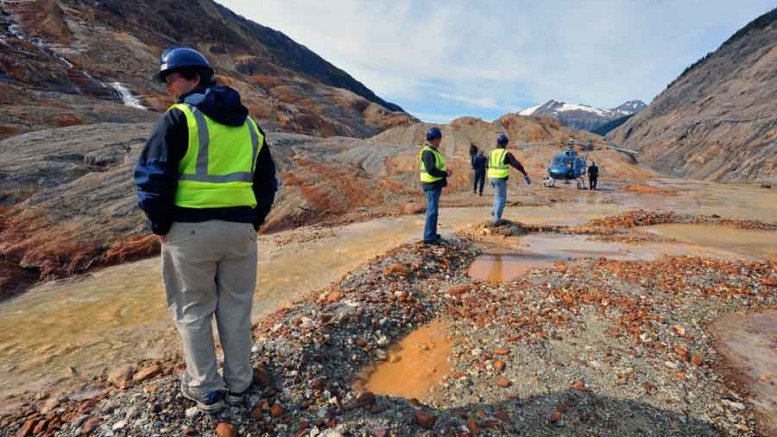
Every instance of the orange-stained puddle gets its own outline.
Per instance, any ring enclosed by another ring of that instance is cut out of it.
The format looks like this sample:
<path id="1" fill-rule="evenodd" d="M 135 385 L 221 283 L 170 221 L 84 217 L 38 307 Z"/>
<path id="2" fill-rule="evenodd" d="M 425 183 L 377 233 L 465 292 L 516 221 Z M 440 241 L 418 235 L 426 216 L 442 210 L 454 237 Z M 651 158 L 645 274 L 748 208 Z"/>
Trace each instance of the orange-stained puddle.
<path id="1" fill-rule="evenodd" d="M 650 232 L 686 243 L 704 247 L 726 251 L 738 255 L 754 258 L 773 258 L 777 252 L 777 231 L 738 229 L 721 225 L 707 224 L 668 224 L 644 228 L 645 232 Z"/>
<path id="2" fill-rule="evenodd" d="M 436 387 L 440 384 L 452 368 L 448 360 L 452 352 L 452 341 L 449 337 L 446 327 L 442 322 L 433 322 L 412 332 L 397 344 L 392 346 L 388 350 L 388 359 L 374 367 L 368 368 L 363 372 L 368 375 L 366 382 L 356 382 L 357 389 L 364 389 L 374 393 L 409 398 L 424 399 L 431 395 Z"/>
<path id="3" fill-rule="evenodd" d="M 491 283 L 509 282 L 519 277 L 532 269 L 550 268 L 559 260 L 564 261 L 575 258 L 603 258 L 622 260 L 649 260 L 657 258 L 657 254 L 621 244 L 590 240 L 584 236 L 551 234 L 540 234 L 520 237 L 517 247 L 498 246 L 489 248 L 485 253 L 477 257 L 470 267 L 469 274 L 472 279 L 487 281 Z"/>
<path id="4" fill-rule="evenodd" d="M 715 347 L 724 358 L 728 367 L 733 370 L 734 378 L 745 385 L 745 389 L 749 393 L 764 435 L 775 435 L 771 432 L 777 432 L 777 311 L 772 310 L 761 313 L 747 314 L 732 313 L 727 315 L 708 326 L 714 340 Z"/>

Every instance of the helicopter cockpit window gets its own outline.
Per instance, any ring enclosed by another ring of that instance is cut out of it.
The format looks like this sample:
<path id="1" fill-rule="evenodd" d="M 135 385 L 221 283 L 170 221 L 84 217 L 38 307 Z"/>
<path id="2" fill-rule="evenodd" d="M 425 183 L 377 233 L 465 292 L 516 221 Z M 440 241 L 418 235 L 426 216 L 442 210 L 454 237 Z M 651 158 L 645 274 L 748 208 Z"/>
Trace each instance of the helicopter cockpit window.
<path id="1" fill-rule="evenodd" d="M 564 166 L 566 165 L 565 160 L 566 162 L 565 157 L 561 156 L 554 156 L 552 160 L 552 165 L 555 166 Z"/>

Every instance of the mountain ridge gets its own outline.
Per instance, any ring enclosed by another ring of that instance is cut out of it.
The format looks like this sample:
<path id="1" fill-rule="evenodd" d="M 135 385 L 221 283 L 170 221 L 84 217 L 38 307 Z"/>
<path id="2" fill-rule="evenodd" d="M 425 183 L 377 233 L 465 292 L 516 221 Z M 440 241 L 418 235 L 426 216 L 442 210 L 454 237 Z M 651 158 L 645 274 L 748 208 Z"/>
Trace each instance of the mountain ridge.
<path id="1" fill-rule="evenodd" d="M 715 50 L 684 70 L 648 107 L 608 134 L 608 139 L 631 149 L 641 150 L 640 161 L 663 173 L 674 176 L 719 181 L 777 181 L 777 164 L 773 158 L 777 150 L 777 43 L 777 8 L 755 19 L 735 33 Z"/>
<path id="2" fill-rule="evenodd" d="M 369 137 L 387 128 L 419 121 L 395 104 L 385 101 L 353 77 L 280 32 L 251 21 L 210 0 L 171 0 L 126 2 L 115 0 L 41 0 L 27 3 L 0 3 L 0 103 L 0 138 L 34 130 L 72 125 L 105 122 L 140 122 L 154 120 L 154 114 L 121 107 L 126 98 L 114 83 L 124 88 L 145 107 L 154 111 L 163 111 L 171 102 L 162 85 L 152 82 L 151 77 L 158 67 L 158 56 L 164 48 L 173 45 L 189 45 L 203 52 L 213 64 L 221 80 L 239 91 L 251 113 L 262 125 L 272 129 L 323 136 L 342 135 Z M 191 23 L 199 23 L 196 32 L 189 31 Z"/>
<path id="3" fill-rule="evenodd" d="M 602 109 L 583 104 L 575 104 L 552 99 L 540 105 L 536 105 L 517 112 L 520 116 L 550 117 L 558 119 L 562 124 L 584 130 L 593 131 L 599 127 L 609 122 L 627 115 L 631 115 L 640 111 L 647 106 L 641 100 L 629 100 L 614 108 L 608 109 Z"/>

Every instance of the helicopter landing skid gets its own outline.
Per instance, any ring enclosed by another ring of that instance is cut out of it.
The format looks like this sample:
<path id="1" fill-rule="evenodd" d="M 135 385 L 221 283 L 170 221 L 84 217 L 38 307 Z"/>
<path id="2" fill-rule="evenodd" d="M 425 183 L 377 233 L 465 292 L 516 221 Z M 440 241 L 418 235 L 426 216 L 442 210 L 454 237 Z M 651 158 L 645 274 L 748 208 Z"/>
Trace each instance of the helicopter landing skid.
<path id="1" fill-rule="evenodd" d="M 551 187 L 555 186 L 556 180 L 556 179 L 549 177 L 545 179 L 544 183 L 545 187 Z"/>
<path id="2" fill-rule="evenodd" d="M 577 188 L 580 189 L 585 189 L 585 181 L 584 177 L 581 177 L 576 179 Z"/>

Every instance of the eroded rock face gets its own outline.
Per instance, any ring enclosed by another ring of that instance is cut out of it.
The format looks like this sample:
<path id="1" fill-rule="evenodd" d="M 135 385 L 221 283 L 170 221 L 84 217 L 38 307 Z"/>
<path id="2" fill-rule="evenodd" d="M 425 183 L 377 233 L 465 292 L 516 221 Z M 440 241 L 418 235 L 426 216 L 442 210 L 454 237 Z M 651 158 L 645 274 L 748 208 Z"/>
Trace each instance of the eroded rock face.
<path id="1" fill-rule="evenodd" d="M 152 83 L 151 78 L 158 67 L 158 54 L 171 43 L 192 45 L 207 55 L 224 82 L 238 89 L 251 112 L 263 125 L 274 129 L 325 136 L 341 135 L 367 137 L 393 126 L 404 125 L 417 121 L 399 107 L 383 100 L 352 77 L 279 32 L 249 21 L 208 0 L 194 3 L 177 0 L 124 2 L 110 0 L 97 3 L 74 0 L 60 2 L 46 1 L 3 3 L 0 7 L 0 98 L 0 139 L 20 133 L 55 127 L 103 122 L 139 122 L 155 120 L 155 114 L 125 105 L 116 84 L 126 88 L 145 107 L 154 111 L 165 110 L 171 102 L 161 84 Z M 192 22 L 200 23 L 194 35 L 189 29 Z"/>
<path id="2" fill-rule="evenodd" d="M 640 161 L 647 163 L 657 170 L 670 175 L 722 181 L 768 180 L 777 176 L 777 162 L 774 158 L 774 143 L 777 139 L 777 44 L 777 9 L 755 20 L 678 78 L 643 111 L 633 117 L 609 135 L 609 139 L 626 147 L 641 150 Z"/>

